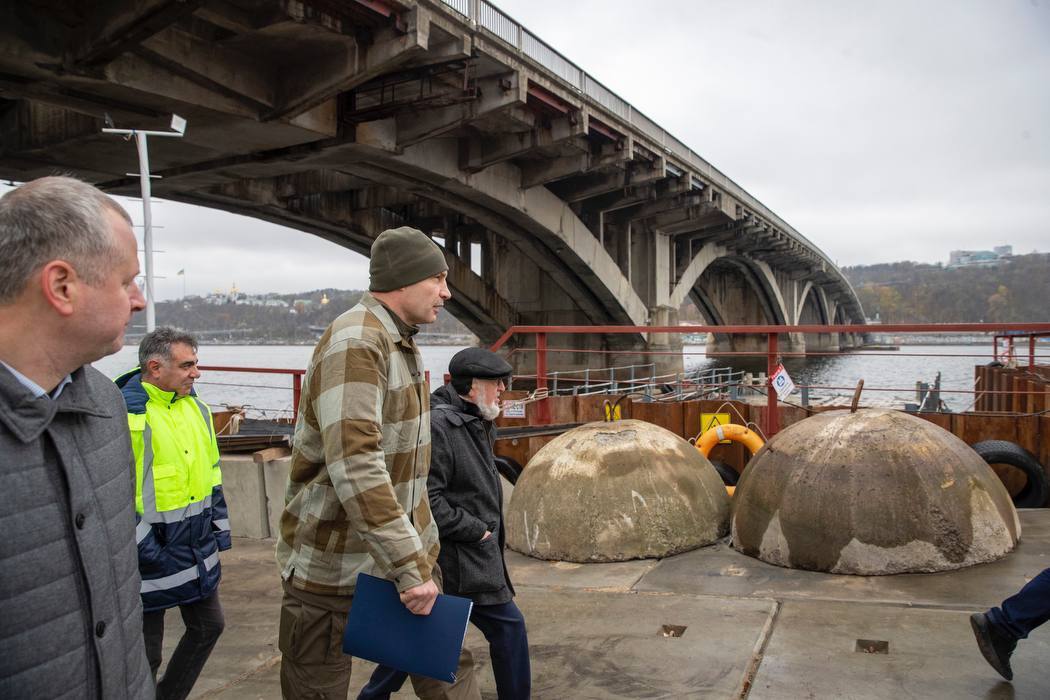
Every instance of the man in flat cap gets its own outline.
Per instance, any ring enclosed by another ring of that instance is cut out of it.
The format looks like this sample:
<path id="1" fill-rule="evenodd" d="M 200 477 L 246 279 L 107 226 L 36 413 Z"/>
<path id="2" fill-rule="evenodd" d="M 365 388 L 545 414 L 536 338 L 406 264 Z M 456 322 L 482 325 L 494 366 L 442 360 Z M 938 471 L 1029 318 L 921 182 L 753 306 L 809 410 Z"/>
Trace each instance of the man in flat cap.
<path id="1" fill-rule="evenodd" d="M 450 294 L 446 283 L 447 267 L 442 250 L 421 231 L 403 227 L 382 232 L 371 248 L 369 293 L 328 327 L 317 344 L 306 375 L 295 432 L 291 469 L 276 551 L 284 588 L 279 631 L 282 691 L 285 698 L 347 698 L 352 659 L 342 653 L 341 642 L 358 574 L 363 572 L 394 581 L 406 607 L 415 614 L 428 615 L 438 594 L 438 532 L 425 490 L 431 452 L 429 398 L 420 354 L 413 340 L 419 324 L 433 323 Z M 463 652 L 455 685 L 413 676 L 413 687 L 420 698 L 480 698 L 469 652 Z"/>
<path id="2" fill-rule="evenodd" d="M 499 700 L 524 699 L 530 697 L 531 677 L 529 653 L 524 616 L 513 601 L 514 592 L 503 556 L 505 538 L 502 508 L 502 485 L 493 459 L 494 421 L 500 412 L 500 395 L 507 385 L 512 368 L 506 361 L 486 349 L 469 348 L 456 353 L 449 363 L 450 383 L 439 388 L 431 396 L 432 413 L 431 422 L 432 457 L 428 488 L 431 509 L 440 533 L 441 548 L 438 561 L 443 574 L 444 592 L 470 598 L 474 603 L 470 619 L 488 641 Z M 385 698 L 399 687 L 405 675 L 379 667 L 360 697 L 369 700 Z"/>

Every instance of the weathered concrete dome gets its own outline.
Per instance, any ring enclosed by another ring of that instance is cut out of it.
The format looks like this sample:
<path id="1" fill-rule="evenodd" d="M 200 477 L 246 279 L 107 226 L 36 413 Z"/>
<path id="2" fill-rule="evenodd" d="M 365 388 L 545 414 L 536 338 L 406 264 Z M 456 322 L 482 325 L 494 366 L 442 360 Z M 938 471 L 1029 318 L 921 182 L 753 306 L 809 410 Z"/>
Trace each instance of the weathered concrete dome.
<path id="1" fill-rule="evenodd" d="M 508 546 L 517 551 L 537 558 L 582 562 L 602 562 L 666 556 L 712 543 L 727 532 L 729 508 L 727 493 L 713 466 L 691 444 L 662 427 L 636 420 L 588 423 L 558 436 L 534 455 L 514 486 L 506 518 Z"/>
<path id="2" fill-rule="evenodd" d="M 779 566 L 829 572 L 867 575 L 950 570 L 999 559 L 1014 548 L 1020 535 L 1020 525 L 1010 497 L 997 476 L 975 452 L 953 434 L 914 416 L 889 409 L 823 412 L 790 426 L 774 437 L 752 458 L 739 481 L 732 503 L 732 545 L 741 552 Z"/>

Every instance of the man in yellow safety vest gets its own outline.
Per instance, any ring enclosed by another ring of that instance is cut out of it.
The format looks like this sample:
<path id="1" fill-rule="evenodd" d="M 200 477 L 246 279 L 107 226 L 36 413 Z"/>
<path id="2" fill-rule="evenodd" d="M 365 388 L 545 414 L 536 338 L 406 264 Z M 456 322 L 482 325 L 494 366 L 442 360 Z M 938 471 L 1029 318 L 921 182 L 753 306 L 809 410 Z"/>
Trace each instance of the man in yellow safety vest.
<path id="1" fill-rule="evenodd" d="M 201 375 L 197 367 L 197 342 L 192 336 L 170 328 L 159 328 L 144 337 L 139 348 L 139 366 L 116 380 L 125 398 L 135 460 L 138 557 L 142 581 L 143 623 L 147 655 L 154 678 L 160 665 L 165 611 L 178 606 L 186 628 L 157 687 L 157 699 L 186 698 L 225 626 L 218 591 L 220 572 L 218 552 L 231 547 L 229 521 L 221 484 L 218 449 L 210 409 L 194 394 L 193 383 Z"/>

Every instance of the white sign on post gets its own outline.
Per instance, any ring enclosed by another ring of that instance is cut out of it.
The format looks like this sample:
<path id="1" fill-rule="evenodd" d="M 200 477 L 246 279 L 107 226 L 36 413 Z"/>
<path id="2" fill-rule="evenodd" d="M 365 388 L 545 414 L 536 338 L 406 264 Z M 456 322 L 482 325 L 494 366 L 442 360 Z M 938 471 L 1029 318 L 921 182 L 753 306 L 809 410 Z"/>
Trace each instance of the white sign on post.
<path id="1" fill-rule="evenodd" d="M 526 418 L 526 403 L 519 401 L 512 401 L 503 404 L 503 408 L 502 413 L 505 418 Z"/>
<path id="2" fill-rule="evenodd" d="M 779 364 L 771 379 L 773 387 L 779 400 L 784 400 L 795 390 L 795 386 L 783 365 Z"/>

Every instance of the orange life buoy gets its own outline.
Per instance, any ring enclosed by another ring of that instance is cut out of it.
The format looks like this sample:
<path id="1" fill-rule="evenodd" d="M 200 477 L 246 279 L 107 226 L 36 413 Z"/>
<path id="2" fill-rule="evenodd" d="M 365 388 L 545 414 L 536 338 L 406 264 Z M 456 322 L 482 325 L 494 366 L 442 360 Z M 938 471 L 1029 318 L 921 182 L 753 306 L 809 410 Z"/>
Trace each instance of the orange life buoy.
<path id="1" fill-rule="evenodd" d="M 707 458 L 715 445 L 724 440 L 731 440 L 745 445 L 753 456 L 764 444 L 762 438 L 755 432 L 742 425 L 734 424 L 716 425 L 704 432 L 696 442 L 696 448 Z"/>

